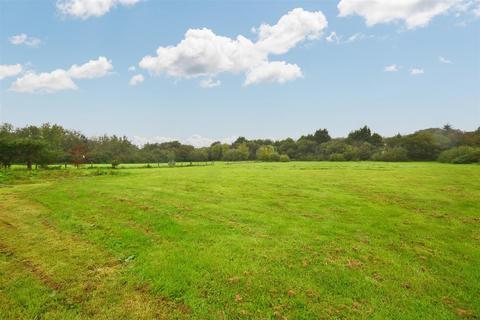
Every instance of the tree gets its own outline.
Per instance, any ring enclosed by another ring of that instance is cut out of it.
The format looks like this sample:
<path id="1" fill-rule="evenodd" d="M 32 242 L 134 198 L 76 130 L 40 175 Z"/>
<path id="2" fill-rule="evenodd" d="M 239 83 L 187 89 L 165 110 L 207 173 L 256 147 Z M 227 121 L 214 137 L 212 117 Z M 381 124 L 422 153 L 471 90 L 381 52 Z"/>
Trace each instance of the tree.
<path id="1" fill-rule="evenodd" d="M 14 161 L 17 154 L 17 146 L 15 141 L 11 139 L 1 138 L 0 139 L 0 163 L 5 169 L 9 168 Z"/>
<path id="2" fill-rule="evenodd" d="M 194 149 L 194 147 L 189 145 L 186 145 L 180 144 L 177 149 L 176 147 L 175 153 L 176 161 L 183 162 L 190 162 L 193 160 L 192 159 L 191 155 Z"/>
<path id="3" fill-rule="evenodd" d="M 191 155 L 192 161 L 199 162 L 207 161 L 208 159 L 208 153 L 207 149 L 203 148 L 199 149 L 195 149 L 192 153 Z"/>
<path id="4" fill-rule="evenodd" d="M 21 162 L 26 163 L 28 169 L 31 170 L 33 164 L 41 162 L 42 158 L 45 154 L 46 148 L 46 144 L 40 140 L 30 139 L 21 139 L 16 143 L 16 147 L 18 154 L 18 158 Z"/>
<path id="5" fill-rule="evenodd" d="M 352 145 L 359 146 L 365 142 L 367 142 L 376 147 L 382 147 L 383 145 L 383 140 L 382 136 L 376 133 L 372 133 L 369 127 L 365 126 L 357 130 L 350 132 L 346 140 L 346 142 Z"/>
<path id="6" fill-rule="evenodd" d="M 344 158 L 343 154 L 351 147 L 346 143 L 344 139 L 334 139 L 322 144 L 318 147 L 317 153 L 320 160 L 330 160 L 332 154 L 342 154 L 343 159 Z"/>
<path id="7" fill-rule="evenodd" d="M 87 147 L 85 144 L 81 144 L 79 143 L 71 148 L 70 151 L 70 159 L 73 164 L 78 168 L 79 166 L 87 161 L 87 154 L 88 152 Z"/>
<path id="8" fill-rule="evenodd" d="M 265 145 L 260 147 L 257 151 L 257 159 L 261 161 L 277 161 L 279 160 L 279 156 L 277 152 L 275 150 L 273 146 L 269 145 Z"/>
<path id="9" fill-rule="evenodd" d="M 239 160 L 244 161 L 249 159 L 249 152 L 250 154 L 249 148 L 246 142 L 242 142 L 242 143 L 238 145 L 237 149 L 239 153 Z"/>
<path id="10" fill-rule="evenodd" d="M 476 148 L 468 146 L 460 146 L 442 152 L 439 156 L 437 160 L 440 162 L 449 163 L 463 164 L 480 162 L 480 148 Z"/>
<path id="11" fill-rule="evenodd" d="M 240 161 L 242 156 L 241 152 L 237 149 L 228 149 L 223 156 L 222 160 L 225 161 Z"/>
<path id="12" fill-rule="evenodd" d="M 348 134 L 347 141 L 349 143 L 358 143 L 369 142 L 370 139 L 372 135 L 370 128 L 366 126 L 363 127 L 357 130 L 353 131 Z"/>
<path id="13" fill-rule="evenodd" d="M 296 152 L 296 158 L 302 160 L 313 160 L 316 158 L 315 153 L 316 153 L 317 145 L 315 141 L 304 137 L 299 139 L 296 144 L 297 145 Z"/>
<path id="14" fill-rule="evenodd" d="M 244 137 L 239 137 L 232 143 L 232 147 L 234 148 L 238 148 L 241 144 L 247 143 L 248 140 Z"/>
<path id="15" fill-rule="evenodd" d="M 318 144 L 324 143 L 330 141 L 331 139 L 327 129 L 320 129 L 316 131 L 313 136 L 313 140 Z"/>
<path id="16" fill-rule="evenodd" d="M 375 147 L 371 144 L 367 142 L 365 142 L 357 148 L 356 157 L 357 160 L 370 160 L 375 151 Z"/>
<path id="17" fill-rule="evenodd" d="M 219 142 L 215 143 L 213 143 L 210 148 L 210 159 L 215 161 L 216 160 L 220 160 L 222 159 L 224 154 L 226 153 L 229 148 L 230 147 L 226 144 L 222 144 Z"/>
<path id="18" fill-rule="evenodd" d="M 374 154 L 371 158 L 376 161 L 399 162 L 404 161 L 408 161 L 408 154 L 406 149 L 402 147 L 398 146 L 391 148 L 387 148 Z"/>
<path id="19" fill-rule="evenodd" d="M 276 143 L 277 150 L 282 154 L 288 155 L 290 159 L 291 158 L 295 158 L 297 153 L 297 145 L 295 141 L 291 138 L 287 138 Z"/>
<path id="20" fill-rule="evenodd" d="M 401 145 L 407 150 L 408 158 L 415 161 L 431 161 L 436 159 L 440 151 L 440 149 L 435 144 L 433 140 L 431 135 L 426 133 L 417 133 L 405 137 Z"/>
<path id="21" fill-rule="evenodd" d="M 443 130 L 448 131 L 452 130 L 454 128 L 448 123 L 443 126 Z"/>
<path id="22" fill-rule="evenodd" d="M 380 147 L 384 145 L 383 139 L 382 136 L 376 133 L 373 133 L 370 138 L 367 142 L 368 142 L 372 145 L 376 147 Z"/>

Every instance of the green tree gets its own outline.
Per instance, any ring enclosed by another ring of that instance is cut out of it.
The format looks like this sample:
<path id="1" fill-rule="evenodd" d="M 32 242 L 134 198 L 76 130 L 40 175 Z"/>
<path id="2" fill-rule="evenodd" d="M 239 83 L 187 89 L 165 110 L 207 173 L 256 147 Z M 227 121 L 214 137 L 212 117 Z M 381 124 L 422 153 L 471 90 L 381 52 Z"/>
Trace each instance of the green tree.
<path id="1" fill-rule="evenodd" d="M 16 156 L 17 156 L 17 147 L 16 143 L 13 139 L 1 138 L 0 139 L 0 164 L 5 168 L 9 168 L 14 161 Z"/>
<path id="2" fill-rule="evenodd" d="M 435 144 L 431 135 L 427 133 L 417 133 L 412 135 L 406 136 L 402 142 L 402 146 L 407 150 L 408 158 L 415 161 L 431 161 L 436 159 L 441 149 Z"/>
<path id="3" fill-rule="evenodd" d="M 261 161 L 271 161 L 273 157 L 274 159 L 276 153 L 274 147 L 270 145 L 262 145 L 257 151 L 257 159 Z"/>
<path id="4" fill-rule="evenodd" d="M 248 146 L 246 142 L 242 142 L 242 143 L 238 145 L 237 149 L 239 153 L 239 160 L 244 161 L 249 159 L 249 157 L 250 151 Z"/>
<path id="5" fill-rule="evenodd" d="M 45 154 L 46 148 L 46 144 L 40 140 L 24 138 L 17 141 L 16 146 L 19 161 L 25 163 L 30 171 L 33 164 L 37 164 L 42 161 Z"/>
<path id="6" fill-rule="evenodd" d="M 192 161 L 199 162 L 203 162 L 208 160 L 208 150 L 205 148 L 198 148 L 200 149 L 195 149 L 192 153 L 191 158 L 192 156 Z"/>
<path id="7" fill-rule="evenodd" d="M 318 144 L 324 143 L 330 141 L 331 139 L 331 138 L 327 129 L 320 129 L 316 131 L 313 136 L 313 140 Z"/>

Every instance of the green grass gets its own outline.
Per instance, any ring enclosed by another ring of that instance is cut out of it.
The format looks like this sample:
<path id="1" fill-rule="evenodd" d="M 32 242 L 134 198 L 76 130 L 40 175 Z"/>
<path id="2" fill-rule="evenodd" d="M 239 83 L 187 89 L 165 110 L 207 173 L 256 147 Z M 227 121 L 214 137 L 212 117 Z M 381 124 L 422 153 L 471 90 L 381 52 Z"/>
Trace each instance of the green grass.
<path id="1" fill-rule="evenodd" d="M 480 312 L 480 166 L 427 163 L 368 163 L 291 162 L 279 163 L 216 164 L 212 166 L 150 169 L 130 168 L 105 172 L 114 174 L 95 174 L 96 170 L 48 170 L 33 176 L 20 170 L 7 179 L 4 172 L 0 192 L 0 319 L 154 319 L 349 319 L 353 318 L 432 319 L 479 318 Z"/>

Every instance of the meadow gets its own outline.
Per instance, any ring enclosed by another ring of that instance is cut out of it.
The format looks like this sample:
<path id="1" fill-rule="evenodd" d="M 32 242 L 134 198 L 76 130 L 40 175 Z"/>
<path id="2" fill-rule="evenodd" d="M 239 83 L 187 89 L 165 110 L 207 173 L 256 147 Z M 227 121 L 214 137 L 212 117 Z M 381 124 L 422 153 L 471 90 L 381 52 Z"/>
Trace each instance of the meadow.
<path id="1" fill-rule="evenodd" d="M 0 173 L 0 319 L 367 319 L 447 319 L 480 318 L 480 166 L 431 163 L 329 162 L 245 163 L 232 164 L 217 162 L 210 166 L 145 168 L 129 166 L 113 170 L 107 168 L 43 170 L 29 172 L 17 168 Z"/>

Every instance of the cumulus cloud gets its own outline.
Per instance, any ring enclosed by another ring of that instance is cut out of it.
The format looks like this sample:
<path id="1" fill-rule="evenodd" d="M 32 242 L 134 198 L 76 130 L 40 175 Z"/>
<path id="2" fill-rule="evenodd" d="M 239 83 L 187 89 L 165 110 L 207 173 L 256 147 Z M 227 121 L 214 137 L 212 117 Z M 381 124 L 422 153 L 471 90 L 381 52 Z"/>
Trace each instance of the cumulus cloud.
<path id="1" fill-rule="evenodd" d="M 4 79 L 5 78 L 15 76 L 21 73 L 23 69 L 22 65 L 20 64 L 16 64 L 12 65 L 0 65 L 0 80 Z"/>
<path id="2" fill-rule="evenodd" d="M 49 73 L 42 73 L 38 74 L 34 73 L 28 73 L 14 82 L 11 87 L 10 90 L 18 92 L 31 93 L 38 92 L 51 93 L 62 90 L 72 90 L 78 88 L 66 71 L 61 69 L 57 69 Z"/>
<path id="3" fill-rule="evenodd" d="M 199 77 L 214 79 L 216 75 L 225 72 L 236 74 L 243 73 L 247 75 L 244 85 L 265 81 L 284 82 L 301 76 L 300 68 L 296 65 L 280 61 L 269 62 L 269 56 L 283 54 L 287 52 L 303 41 L 317 39 L 322 35 L 323 31 L 327 26 L 327 20 L 321 11 L 315 12 L 306 11 L 300 8 L 296 8 L 280 18 L 275 25 L 263 24 L 254 30 L 258 37 L 257 41 L 253 41 L 239 34 L 235 39 L 217 35 L 211 29 L 188 29 L 183 40 L 175 46 L 159 47 L 155 56 L 145 56 L 139 63 L 140 67 L 154 74 L 159 74 L 163 73 L 173 77 L 189 79 Z"/>
<path id="4" fill-rule="evenodd" d="M 23 93 L 51 93 L 63 90 L 74 90 L 78 88 L 73 79 L 89 79 L 103 77 L 113 68 L 111 61 L 104 57 L 100 57 L 96 60 L 91 60 L 84 64 L 79 66 L 75 64 L 71 66 L 68 70 L 61 69 L 57 69 L 51 72 L 37 73 L 33 72 L 29 72 L 16 80 L 11 86 L 10 90 Z"/>
<path id="5" fill-rule="evenodd" d="M 63 14 L 72 16 L 77 17 L 82 19 L 86 19 L 90 17 L 97 17 L 102 16 L 109 12 L 113 8 L 119 5 L 126 6 L 133 6 L 141 0 L 58 0 L 56 6 L 59 11 Z"/>
<path id="6" fill-rule="evenodd" d="M 255 46 L 268 53 L 275 54 L 281 54 L 285 53 L 298 44 L 306 39 L 317 39 L 323 34 L 323 30 L 328 26 L 327 20 L 321 11 L 313 12 L 307 11 L 300 8 L 296 8 L 280 18 L 278 22 L 272 26 L 268 24 L 262 24 L 257 31 L 259 39 Z"/>
<path id="7" fill-rule="evenodd" d="M 386 66 L 384 69 L 385 72 L 395 72 L 399 71 L 399 69 L 396 64 L 391 64 L 393 65 Z"/>
<path id="8" fill-rule="evenodd" d="M 357 15 L 361 16 L 365 19 L 368 26 L 372 26 L 379 23 L 387 23 L 402 20 L 408 29 L 413 29 L 417 27 L 424 27 L 436 16 L 448 13 L 450 11 L 457 10 L 458 6 L 465 2 L 471 0 L 341 0 L 338 5 L 339 16 L 343 17 L 353 15 Z"/>
<path id="9" fill-rule="evenodd" d="M 238 137 L 236 136 L 227 137 L 219 139 L 214 139 L 202 136 L 198 134 L 195 134 L 191 136 L 184 139 L 181 139 L 170 137 L 157 136 L 151 137 L 133 136 L 131 140 L 133 144 L 138 146 L 142 146 L 148 143 L 161 143 L 175 141 L 179 141 L 184 144 L 192 145 L 196 147 L 206 147 L 217 141 L 230 144 L 234 142 Z"/>
<path id="10" fill-rule="evenodd" d="M 452 62 L 452 61 L 448 59 L 441 56 L 438 57 L 440 63 L 447 64 L 451 64 Z"/>
<path id="11" fill-rule="evenodd" d="M 207 78 L 200 81 L 200 86 L 203 88 L 211 88 L 216 87 L 221 85 L 221 84 L 220 80 L 214 80 L 210 78 Z"/>
<path id="12" fill-rule="evenodd" d="M 13 36 L 9 38 L 10 43 L 14 45 L 23 45 L 21 44 L 31 47 L 39 47 L 41 43 L 41 40 L 37 38 L 28 36 L 27 34 L 23 33 L 22 34 L 16 35 Z"/>
<path id="13" fill-rule="evenodd" d="M 413 68 L 410 70 L 410 74 L 414 76 L 419 75 L 420 75 L 424 74 L 424 70 L 420 68 Z"/>
<path id="14" fill-rule="evenodd" d="M 275 61 L 262 64 L 248 71 L 246 75 L 246 79 L 244 84 L 247 85 L 265 82 L 273 82 L 282 83 L 296 79 L 303 76 L 300 68 L 295 64 L 289 64 L 282 61 Z"/>
<path id="15" fill-rule="evenodd" d="M 144 79 L 143 75 L 139 74 L 138 74 L 136 75 L 135 75 L 130 79 L 129 84 L 133 86 L 135 86 L 143 82 L 144 80 Z"/>
<path id="16" fill-rule="evenodd" d="M 86 63 L 82 65 L 78 66 L 76 64 L 72 65 L 68 72 L 68 73 L 72 78 L 81 79 L 89 79 L 101 77 L 105 76 L 109 71 L 113 69 L 111 62 L 105 57 L 100 56 L 97 60 L 91 60 Z"/>

